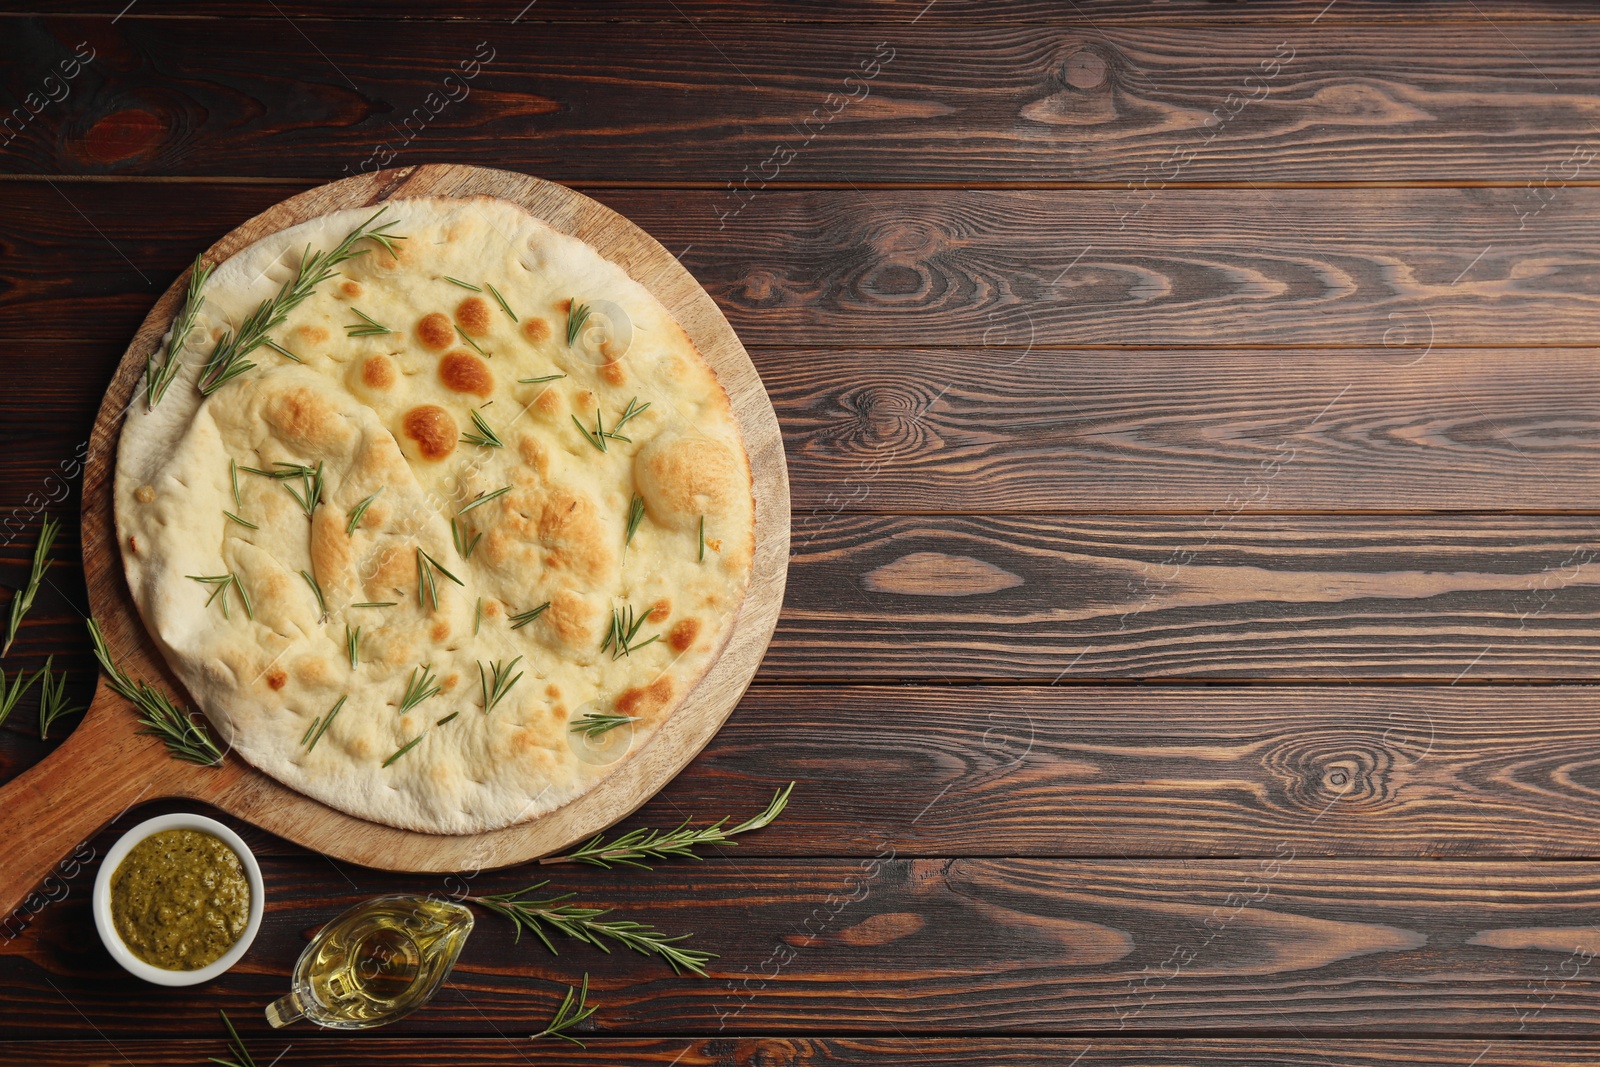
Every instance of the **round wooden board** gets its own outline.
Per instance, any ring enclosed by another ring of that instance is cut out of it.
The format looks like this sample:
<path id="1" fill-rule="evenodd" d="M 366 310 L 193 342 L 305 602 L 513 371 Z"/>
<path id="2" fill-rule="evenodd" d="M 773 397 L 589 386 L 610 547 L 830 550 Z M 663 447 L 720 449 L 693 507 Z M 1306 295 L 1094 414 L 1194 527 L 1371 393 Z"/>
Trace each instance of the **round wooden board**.
<path id="1" fill-rule="evenodd" d="M 213 769 L 174 760 L 159 741 L 139 732 L 133 710 L 101 682 L 86 718 L 57 752 L 0 791 L 0 839 L 7 843 L 8 861 L 0 879 L 0 912 L 10 910 L 67 853 L 129 805 L 158 797 L 179 796 L 201 800 L 306 847 L 358 864 L 400 871 L 455 872 L 506 866 L 551 853 L 595 833 L 628 815 L 667 783 L 710 741 L 745 691 L 770 641 L 783 597 L 789 548 L 789 491 L 783 446 L 776 416 L 753 364 L 719 308 L 675 257 L 626 218 L 563 186 L 511 172 L 469 166 L 425 165 L 345 179 L 292 197 L 239 226 L 205 252 L 206 261 L 219 263 L 268 234 L 333 211 L 411 197 L 488 195 L 518 203 L 555 228 L 589 243 L 648 288 L 675 316 L 727 388 L 749 452 L 756 505 L 756 550 L 750 587 L 724 652 L 653 739 L 589 792 L 561 808 L 526 823 L 483 834 L 459 836 L 429 835 L 360 820 L 293 791 L 231 755 Z M 134 676 L 162 683 L 182 701 L 194 706 L 146 634 L 123 577 L 115 531 L 112 493 L 117 439 L 144 364 L 176 313 L 189 274 L 185 272 L 156 303 L 128 349 L 109 386 L 93 432 L 83 491 L 83 552 L 90 603 L 116 659 Z"/>

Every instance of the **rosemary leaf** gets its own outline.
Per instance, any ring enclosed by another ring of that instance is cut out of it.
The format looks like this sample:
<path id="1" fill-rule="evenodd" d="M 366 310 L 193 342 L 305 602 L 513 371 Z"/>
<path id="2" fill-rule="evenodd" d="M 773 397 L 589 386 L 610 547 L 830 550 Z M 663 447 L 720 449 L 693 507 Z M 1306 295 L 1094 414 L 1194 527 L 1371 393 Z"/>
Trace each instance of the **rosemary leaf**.
<path id="1" fill-rule="evenodd" d="M 592 434 L 577 418 L 575 414 L 570 416 L 586 440 L 598 450 L 603 453 L 608 451 L 605 441 L 605 435 L 602 429 L 597 430 L 597 434 Z M 597 411 L 597 428 L 599 425 L 599 415 Z"/>
<path id="2" fill-rule="evenodd" d="M 490 671 L 486 671 L 483 662 L 478 662 L 484 713 L 488 714 L 509 692 L 512 687 L 524 676 L 522 671 L 511 678 L 510 674 L 522 657 L 518 656 L 508 664 L 502 664 L 499 660 L 493 663 Z"/>
<path id="3" fill-rule="evenodd" d="M 564 1000 L 551 1021 L 544 1030 L 530 1037 L 535 1040 L 546 1037 L 554 1037 L 571 1043 L 580 1048 L 586 1048 L 583 1042 L 569 1035 L 566 1031 L 585 1021 L 594 1014 L 599 1006 L 589 1004 L 587 996 L 590 977 L 585 972 L 580 992 L 568 987 Z"/>
<path id="4" fill-rule="evenodd" d="M 438 597 L 435 575 L 440 574 L 456 584 L 464 587 L 464 583 L 435 560 L 418 546 L 416 550 L 419 585 L 419 607 L 431 602 L 433 611 L 438 611 Z"/>
<path id="5" fill-rule="evenodd" d="M 425 738 L 427 731 L 423 732 L 404 745 L 384 761 L 382 767 L 387 768 L 406 754 L 420 743 Z"/>
<path id="6" fill-rule="evenodd" d="M 625 544 L 625 550 L 629 546 L 645 514 L 644 500 L 638 494 L 634 494 L 631 499 L 626 523 Z"/>
<path id="7" fill-rule="evenodd" d="M 569 300 L 569 305 L 566 330 L 567 347 L 573 346 L 583 327 L 590 317 L 592 311 L 588 305 L 578 303 L 574 300 Z"/>
<path id="8" fill-rule="evenodd" d="M 450 525 L 454 545 L 460 558 L 464 561 L 469 560 L 472 553 L 484 534 L 480 532 L 475 534 L 469 540 L 466 536 L 467 531 L 465 523 L 458 521 L 458 518 L 451 518 Z"/>
<path id="9" fill-rule="evenodd" d="M 646 860 L 661 860 L 674 857 L 699 859 L 693 849 L 703 846 L 738 844 L 730 838 L 770 825 L 784 810 L 796 783 L 791 782 L 777 793 L 761 813 L 735 826 L 724 829 L 727 818 L 700 829 L 690 829 L 687 820 L 673 831 L 663 831 L 640 828 L 627 832 L 608 844 L 600 834 L 573 852 L 540 860 L 542 864 L 579 862 L 608 868 L 615 865 L 652 869 Z"/>
<path id="10" fill-rule="evenodd" d="M 114 664 L 97 623 L 91 618 L 87 622 L 96 657 L 108 678 L 111 689 L 135 705 L 145 732 L 160 737 L 175 758 L 205 766 L 213 766 L 222 763 L 223 755 L 203 724 L 194 714 L 179 707 L 167 696 L 141 680 L 132 679 Z"/>
<path id="11" fill-rule="evenodd" d="M 461 439 L 466 442 L 484 447 L 503 448 L 503 441 L 484 419 L 478 410 L 474 409 L 470 413 L 470 418 L 475 428 L 475 433 L 463 434 Z"/>
<path id="12" fill-rule="evenodd" d="M 627 606 L 625 612 L 613 607 L 611 623 L 606 636 L 600 648 L 602 652 L 610 650 L 614 660 L 626 656 L 660 639 L 659 633 L 634 645 L 634 639 L 648 618 L 648 613 L 636 617 L 632 606 Z"/>
<path id="13" fill-rule="evenodd" d="M 439 693 L 441 689 L 432 673 L 431 664 L 426 664 L 414 669 L 409 679 L 399 710 L 402 715 L 428 698 Z"/>
<path id="14" fill-rule="evenodd" d="M 435 726 L 441 726 L 448 723 L 458 717 L 460 713 L 459 711 L 454 711 L 437 720 L 436 720 Z"/>
<path id="15" fill-rule="evenodd" d="M 463 515 L 475 508 L 510 491 L 511 486 L 507 485 L 496 490 L 480 495 L 461 508 L 457 515 Z"/>
<path id="16" fill-rule="evenodd" d="M 301 574 L 313 593 L 319 609 L 319 622 L 326 622 L 329 617 L 328 607 L 323 593 L 317 580 L 306 570 L 300 570 Z"/>
<path id="17" fill-rule="evenodd" d="M 492 358 L 489 353 L 485 352 L 472 337 L 467 334 L 461 326 L 456 325 L 455 330 L 464 342 L 474 349 L 478 354 L 487 358 Z"/>
<path id="18" fill-rule="evenodd" d="M 314 750 L 316 744 L 327 730 L 346 702 L 348 694 L 341 696 L 327 715 L 320 720 L 320 724 L 310 736 L 308 752 Z"/>
<path id="19" fill-rule="evenodd" d="M 210 1062 L 218 1064 L 222 1067 L 258 1067 L 226 1013 L 219 1008 L 219 1013 L 230 1035 L 229 1050 L 232 1059 L 224 1059 L 217 1057 L 208 1057 Z"/>
<path id="20" fill-rule="evenodd" d="M 483 599 L 481 596 L 477 599 L 475 611 L 473 632 L 474 637 L 478 636 L 483 616 Z"/>
<path id="21" fill-rule="evenodd" d="M 50 552 L 59 531 L 59 521 L 47 516 L 43 521 L 32 558 L 29 578 L 25 586 L 13 594 L 8 628 L 4 645 L 0 649 L 0 658 L 8 652 L 18 633 L 25 615 L 30 610 L 48 566 Z"/>
<path id="22" fill-rule="evenodd" d="M 227 383 L 256 366 L 245 357 L 265 342 L 268 334 L 283 324 L 290 312 L 313 294 L 317 287 L 333 275 L 338 264 L 367 253 L 370 249 L 354 247 L 368 238 L 395 256 L 393 241 L 405 239 L 386 232 L 395 222 L 376 223 L 388 208 L 380 208 L 329 251 L 312 253 L 308 247 L 294 276 L 283 283 L 276 295 L 261 302 L 237 329 L 227 331 L 214 347 L 200 376 L 199 387 L 202 395 L 211 395 Z"/>
<path id="23" fill-rule="evenodd" d="M 509 616 L 509 620 L 512 624 L 511 629 L 519 629 L 535 620 L 550 607 L 550 601 L 546 602 L 530 610 Z"/>
<path id="24" fill-rule="evenodd" d="M 347 525 L 347 535 L 352 536 L 360 524 L 369 506 L 382 491 L 381 488 L 360 501 L 351 512 Z"/>
<path id="25" fill-rule="evenodd" d="M 569 732 L 582 734 L 591 740 L 604 734 L 609 731 L 626 723 L 637 721 L 639 717 L 605 713 L 591 712 L 573 721 Z"/>
<path id="26" fill-rule="evenodd" d="M 705 518 L 703 514 L 699 520 L 699 544 L 697 561 L 703 562 L 705 553 L 705 538 L 704 534 L 705 528 Z"/>
<path id="27" fill-rule="evenodd" d="M 223 514 L 228 519 L 251 530 L 259 530 L 259 526 L 246 520 L 235 514 L 224 510 Z"/>
<path id="28" fill-rule="evenodd" d="M 638 399 L 636 395 L 630 401 L 623 414 L 616 423 L 613 428 L 611 436 L 616 437 L 615 431 L 619 430 L 626 422 L 639 415 L 652 406 L 651 402 L 647 402 L 642 405 L 638 405 Z"/>
<path id="29" fill-rule="evenodd" d="M 205 299 L 200 293 L 215 266 L 203 265 L 201 254 L 197 255 L 193 263 L 183 305 L 174 320 L 172 330 L 164 350 L 164 360 L 160 367 L 154 365 L 155 351 L 147 357 L 146 380 L 148 406 L 154 408 L 163 398 L 181 366 L 179 354 L 194 328 L 194 320 Z"/>
<path id="30" fill-rule="evenodd" d="M 542 899 L 531 896 L 548 882 L 540 882 L 515 892 L 465 898 L 506 918 L 516 926 L 518 941 L 524 929 L 537 936 L 551 952 L 557 952 L 548 932 L 555 931 L 609 953 L 612 940 L 644 955 L 654 955 L 663 959 L 678 973 L 686 971 L 706 978 L 705 964 L 717 956 L 712 953 L 678 947 L 678 943 L 693 935 L 668 936 L 649 925 L 626 920 L 600 920 L 609 910 L 562 903 L 576 894 L 570 893 Z"/>
<path id="31" fill-rule="evenodd" d="M 66 672 L 56 675 L 52 674 L 53 658 L 52 654 L 34 678 L 40 683 L 39 724 L 41 741 L 48 739 L 48 730 L 58 719 L 85 709 L 80 705 L 68 705 L 66 699 Z M 5 716 L 0 716 L 1 722 Z"/>
<path id="32" fill-rule="evenodd" d="M 518 382 L 524 384 L 539 384 L 565 378 L 566 374 L 559 373 L 555 374 L 525 379 L 518 379 Z"/>
<path id="33" fill-rule="evenodd" d="M 269 338 L 265 338 L 262 343 L 268 347 L 289 359 L 298 364 L 304 364 L 303 360 L 291 351 Z"/>
<path id="34" fill-rule="evenodd" d="M 362 321 L 354 324 L 346 324 L 347 337 L 360 337 L 384 335 L 394 332 L 353 306 L 349 309 Z"/>
<path id="35" fill-rule="evenodd" d="M 308 725 L 299 743 L 305 746 L 321 722 L 321 716 L 316 716 Z"/>
<path id="36" fill-rule="evenodd" d="M 347 656 L 352 670 L 358 666 L 359 658 L 359 643 L 361 631 L 361 627 L 357 627 L 352 630 L 348 623 L 346 623 Z"/>
<path id="37" fill-rule="evenodd" d="M 40 678 L 37 673 L 30 676 L 20 670 L 8 687 L 4 673 L 0 671 L 0 724 L 4 723 L 14 709 L 21 697 Z"/>
<path id="38" fill-rule="evenodd" d="M 238 478 L 238 467 L 236 461 L 231 458 L 229 462 L 231 487 L 236 509 L 242 510 L 242 499 L 240 493 Z"/>
<path id="39" fill-rule="evenodd" d="M 482 289 L 478 286 L 449 276 L 443 276 L 443 280 L 472 291 L 481 293 Z"/>
<path id="40" fill-rule="evenodd" d="M 519 322 L 520 320 L 498 289 L 491 283 L 486 282 L 485 284 L 493 296 L 502 308 L 514 322 Z"/>
<path id="41" fill-rule="evenodd" d="M 385 608 L 395 606 L 398 602 L 363 602 L 351 604 L 352 608 Z"/>

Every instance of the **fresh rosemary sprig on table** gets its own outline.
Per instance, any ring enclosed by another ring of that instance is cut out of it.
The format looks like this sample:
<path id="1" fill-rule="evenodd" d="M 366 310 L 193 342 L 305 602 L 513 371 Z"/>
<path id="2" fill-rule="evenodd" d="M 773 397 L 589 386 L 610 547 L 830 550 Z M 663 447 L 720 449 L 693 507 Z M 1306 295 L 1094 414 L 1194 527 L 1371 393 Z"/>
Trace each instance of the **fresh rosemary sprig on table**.
<path id="1" fill-rule="evenodd" d="M 635 611 L 630 604 L 624 613 L 613 606 L 611 623 L 607 635 L 599 650 L 603 652 L 611 649 L 614 660 L 625 656 L 658 640 L 661 636 L 657 634 L 635 645 L 631 643 L 648 618 L 648 612 L 635 618 Z"/>
<path id="2" fill-rule="evenodd" d="M 484 351 L 471 336 L 467 334 L 461 326 L 456 325 L 455 330 L 464 342 L 474 349 L 478 354 L 487 358 L 492 358 L 489 354 Z"/>
<path id="3" fill-rule="evenodd" d="M 230 588 L 238 593 L 248 618 L 253 619 L 253 607 L 249 597 L 242 584 L 234 574 L 230 572 L 221 575 L 209 576 L 185 575 L 201 584 L 213 586 L 213 590 L 206 602 L 207 607 L 220 596 L 224 618 L 231 618 L 228 594 Z"/>
<path id="4" fill-rule="evenodd" d="M 573 721 L 569 732 L 582 734 L 591 740 L 604 734 L 609 731 L 626 723 L 637 721 L 639 717 L 597 712 L 590 712 Z"/>
<path id="5" fill-rule="evenodd" d="M 354 324 L 345 324 L 348 338 L 384 335 L 394 332 L 353 306 L 349 309 L 362 321 Z"/>
<path id="6" fill-rule="evenodd" d="M 319 611 L 319 622 L 326 622 L 329 617 L 328 607 L 323 593 L 317 580 L 307 571 L 302 569 L 300 573 L 314 595 Z"/>
<path id="7" fill-rule="evenodd" d="M 608 844 L 600 834 L 577 850 L 563 855 L 541 859 L 541 864 L 579 862 L 608 868 L 614 865 L 653 869 L 645 860 L 662 860 L 673 857 L 700 858 L 692 851 L 699 846 L 738 844 L 730 839 L 738 835 L 763 828 L 773 822 L 785 808 L 796 783 L 792 783 L 777 792 L 764 811 L 738 825 L 725 829 L 726 817 L 711 825 L 700 829 L 690 829 L 688 819 L 674 830 L 664 831 L 641 828 L 629 831 Z"/>
<path id="8" fill-rule="evenodd" d="M 40 740 L 47 740 L 49 728 L 60 719 L 83 709 L 82 705 L 67 705 L 65 691 L 67 677 L 65 671 L 58 675 L 52 675 L 53 654 L 35 676 L 41 687 L 39 707 Z"/>
<path id="9" fill-rule="evenodd" d="M 0 670 L 0 725 L 5 722 L 22 696 L 38 679 L 38 673 L 30 676 L 23 671 L 18 671 L 8 688 L 4 672 Z"/>
<path id="10" fill-rule="evenodd" d="M 511 630 L 519 629 L 535 620 L 549 608 L 551 602 L 547 601 L 531 610 L 508 616 L 508 620 L 512 623 Z"/>
<path id="11" fill-rule="evenodd" d="M 520 320 L 498 289 L 491 283 L 486 282 L 485 284 L 492 295 L 502 308 L 514 322 L 520 322 Z"/>
<path id="12" fill-rule="evenodd" d="M 132 679 L 114 664 L 97 623 L 91 618 L 87 622 L 96 657 L 107 676 L 112 690 L 133 703 L 140 713 L 140 723 L 146 727 L 145 732 L 160 737 L 175 758 L 205 766 L 221 764 L 223 755 L 203 724 L 193 714 L 177 706 L 169 697 L 140 680 Z"/>
<path id="13" fill-rule="evenodd" d="M 11 608 L 6 640 L 0 650 L 0 657 L 8 652 L 18 633 L 26 613 L 30 610 L 48 566 L 48 558 L 59 530 L 59 521 L 47 516 L 43 521 L 32 559 L 29 578 L 24 588 L 15 591 L 11 603 Z"/>
<path id="14" fill-rule="evenodd" d="M 660 956 L 679 974 L 685 970 L 706 978 L 704 966 L 717 954 L 679 947 L 678 943 L 693 935 L 668 936 L 649 925 L 627 920 L 601 921 L 600 917 L 609 914 L 609 910 L 562 903 L 576 894 L 568 893 L 541 899 L 532 895 L 549 882 L 540 882 L 515 892 L 465 898 L 505 917 L 516 926 L 518 941 L 524 929 L 535 934 L 552 953 L 557 951 L 549 935 L 550 929 L 609 953 L 608 938 L 642 954 Z"/>
<path id="15" fill-rule="evenodd" d="M 485 447 L 503 448 L 503 441 L 484 419 L 478 410 L 473 409 L 469 416 L 477 432 L 463 434 L 462 440 L 469 443 Z"/>
<path id="16" fill-rule="evenodd" d="M 418 668 L 414 668 L 409 680 L 400 707 L 400 713 L 404 714 L 428 698 L 439 693 L 441 689 L 432 673 L 431 664 L 425 664 Z"/>
<path id="17" fill-rule="evenodd" d="M 435 574 L 440 574 L 456 584 L 464 587 L 464 583 L 441 565 L 418 546 L 416 550 L 419 588 L 418 587 L 419 606 L 424 606 L 431 601 L 434 611 L 438 610 L 438 593 Z"/>
<path id="18" fill-rule="evenodd" d="M 583 1042 L 569 1035 L 566 1031 L 585 1021 L 596 1012 L 598 1005 L 591 1005 L 587 999 L 589 976 L 585 973 L 580 992 L 569 987 L 562 1003 L 551 1021 L 544 1030 L 530 1037 L 535 1040 L 550 1036 L 575 1044 L 580 1048 L 586 1048 Z"/>
<path id="19" fill-rule="evenodd" d="M 205 299 L 200 292 L 215 267 L 202 264 L 202 255 L 197 255 L 193 263 L 183 305 L 175 319 L 165 349 L 164 361 L 158 368 L 154 363 L 156 351 L 147 356 L 146 379 L 148 407 L 153 408 L 162 400 L 181 366 L 179 355 L 188 337 L 192 333 L 196 316 Z"/>
<path id="20" fill-rule="evenodd" d="M 581 304 L 570 298 L 569 303 L 566 331 L 567 347 L 573 346 L 583 327 L 590 317 L 592 312 L 588 304 Z"/>
<path id="21" fill-rule="evenodd" d="M 483 662 L 478 662 L 484 714 L 488 714 L 508 694 L 510 690 L 523 675 L 521 671 L 512 678 L 511 673 L 522 657 L 518 656 L 508 664 L 504 664 L 500 661 L 493 662 L 490 670 L 486 671 Z"/>
<path id="22" fill-rule="evenodd" d="M 327 730 L 346 702 L 348 694 L 341 696 L 326 716 L 314 719 L 311 725 L 302 739 L 302 744 L 307 744 L 307 752 L 312 751 L 321 737 Z"/>
<path id="23" fill-rule="evenodd" d="M 347 535 L 352 536 L 360 524 L 369 506 L 382 491 L 381 487 L 377 491 L 360 501 L 351 512 L 347 525 Z"/>
<path id="24" fill-rule="evenodd" d="M 308 247 L 294 276 L 286 280 L 276 295 L 260 303 L 238 330 L 225 333 L 214 348 L 199 381 L 201 394 L 210 395 L 234 378 L 254 368 L 255 364 L 245 357 L 264 343 L 269 332 L 282 325 L 291 311 L 310 296 L 320 284 L 333 275 L 336 265 L 369 252 L 367 248 L 355 249 L 356 245 L 367 238 L 385 248 L 392 257 L 396 255 L 392 242 L 403 238 L 386 232 L 394 221 L 374 225 L 388 208 L 381 209 L 353 230 L 332 251 L 311 253 Z"/>
<path id="25" fill-rule="evenodd" d="M 229 1050 L 232 1059 L 225 1059 L 217 1057 L 208 1057 L 209 1062 L 221 1065 L 221 1067 L 258 1067 L 226 1013 L 219 1008 L 219 1013 L 230 1035 Z"/>

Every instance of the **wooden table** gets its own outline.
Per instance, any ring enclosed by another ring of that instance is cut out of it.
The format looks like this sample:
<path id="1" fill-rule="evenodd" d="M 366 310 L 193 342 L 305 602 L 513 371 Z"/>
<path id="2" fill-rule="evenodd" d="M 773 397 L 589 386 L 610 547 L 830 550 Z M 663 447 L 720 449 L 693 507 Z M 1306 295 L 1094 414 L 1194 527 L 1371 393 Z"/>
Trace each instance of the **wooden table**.
<path id="1" fill-rule="evenodd" d="M 0 937 L 0 1064 L 196 1064 L 225 1051 L 219 1007 L 240 1025 L 260 1064 L 590 1064 L 1573 1065 L 1594 1063 L 1600 1010 L 1600 700 L 1600 364 L 1588 349 L 1600 310 L 1600 7 L 1468 0 L 1427 4 L 908 0 L 821 11 L 806 3 L 348 0 L 336 10 L 306 0 L 84 0 L 76 17 L 0 14 L 0 87 L 12 124 L 0 130 L 0 583 L 20 583 L 42 513 L 68 520 L 56 564 L 6 669 L 33 669 L 53 652 L 81 700 L 91 687 L 76 540 L 76 471 L 104 380 L 151 301 L 202 246 L 292 192 L 374 166 L 456 161 L 517 169 L 569 184 L 628 215 L 675 252 L 724 308 L 760 367 L 786 432 L 795 517 L 788 604 L 758 682 L 710 749 L 628 825 L 753 813 L 781 782 L 800 783 L 784 819 L 725 854 L 645 872 L 555 868 L 556 885 L 719 951 L 710 980 L 676 976 L 645 957 L 564 943 L 558 957 L 484 919 L 437 1002 L 374 1036 L 267 1030 L 261 1016 L 311 930 L 347 904 L 387 890 L 442 891 L 442 880 L 356 870 L 242 827 L 263 859 L 269 910 L 254 950 L 224 979 L 178 995 L 125 977 L 94 939 L 86 901 L 96 862 L 76 864 L 17 937 Z M 599 1005 L 583 1051 L 529 1039 L 585 971 Z M 0 732 L 0 780 L 41 758 L 31 694 Z M 509 890 L 540 876 L 530 868 L 478 875 L 474 892 Z"/>

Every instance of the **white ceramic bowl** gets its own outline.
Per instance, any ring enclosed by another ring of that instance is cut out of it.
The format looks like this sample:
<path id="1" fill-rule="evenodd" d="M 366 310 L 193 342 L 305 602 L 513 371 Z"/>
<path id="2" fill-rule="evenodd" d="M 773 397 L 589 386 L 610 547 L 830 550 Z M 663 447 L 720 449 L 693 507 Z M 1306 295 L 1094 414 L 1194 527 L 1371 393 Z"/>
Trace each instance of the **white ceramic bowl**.
<path id="1" fill-rule="evenodd" d="M 148 982 L 168 986 L 188 986 L 208 981 L 226 972 L 245 954 L 258 932 L 263 915 L 264 887 L 261 872 L 252 852 L 235 832 L 217 821 L 197 814 L 175 813 L 146 820 L 125 833 L 110 849 L 100 867 L 93 889 L 92 910 L 100 937 L 111 956 L 129 973 Z M 206 967 L 190 971 L 169 970 L 153 966 L 135 956 L 118 935 L 111 915 L 111 878 L 131 849 L 146 838 L 158 832 L 175 829 L 188 829 L 211 834 L 224 842 L 238 855 L 250 886 L 251 898 L 247 926 L 238 940 L 224 955 Z"/>

